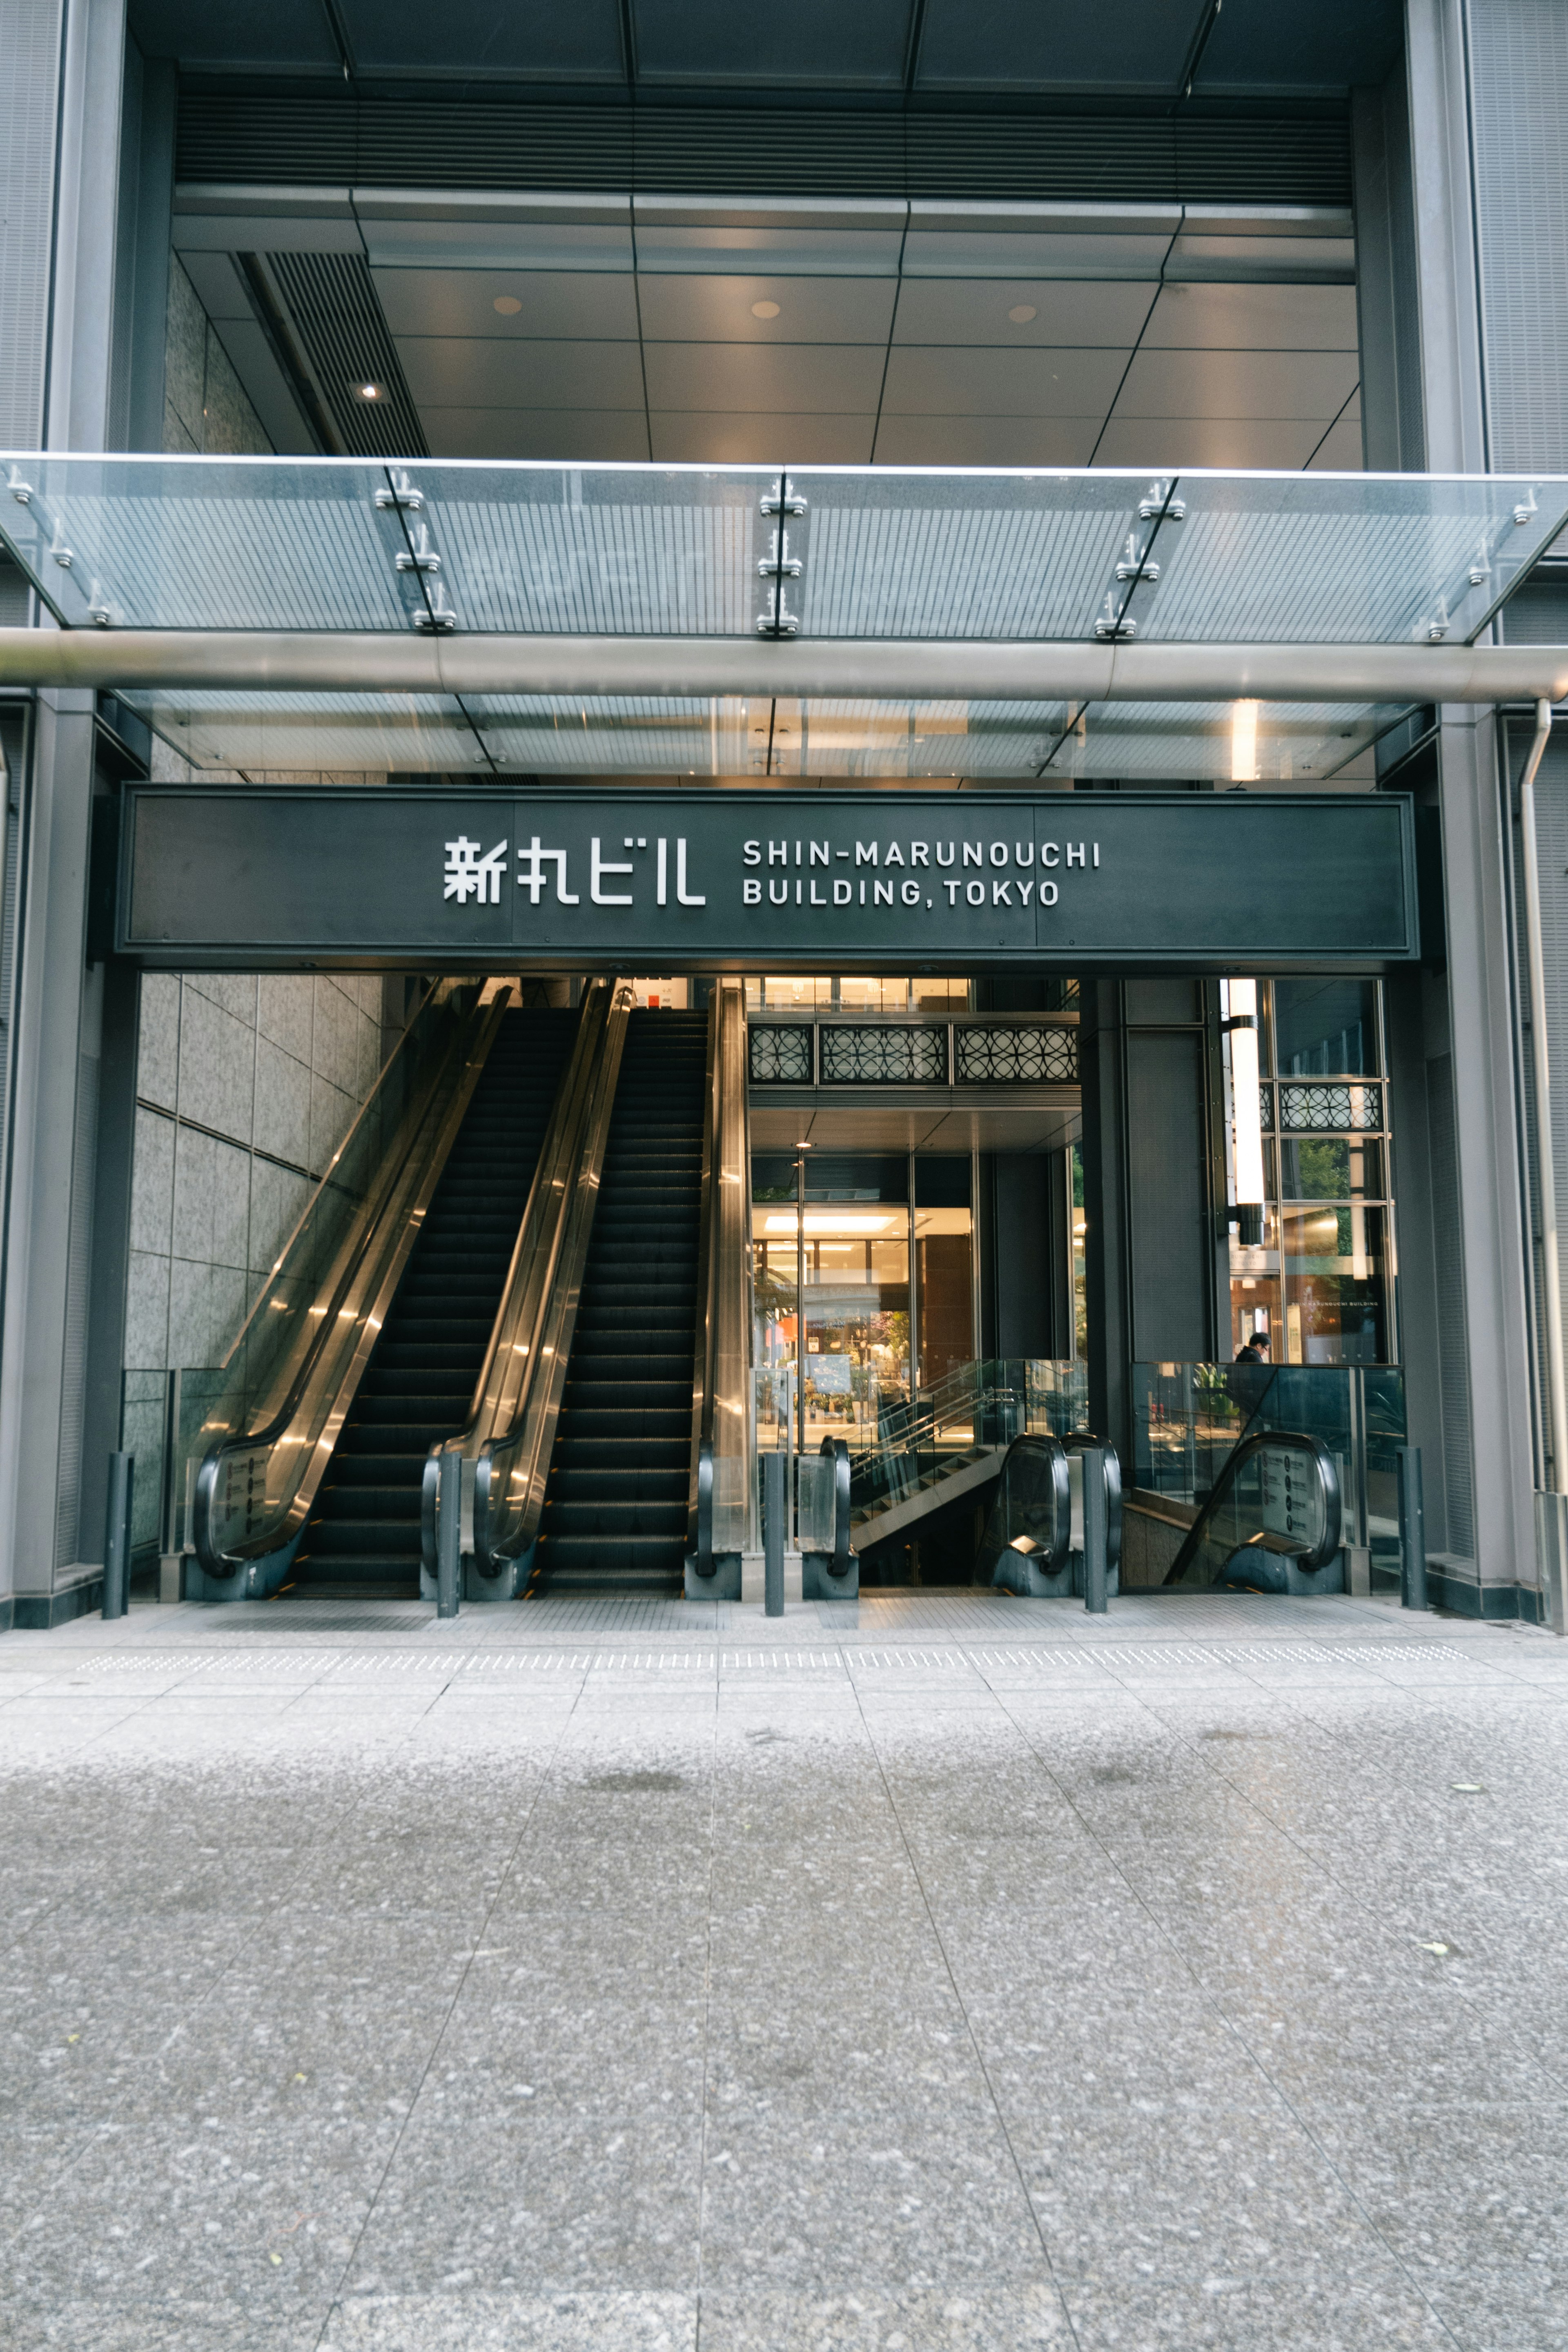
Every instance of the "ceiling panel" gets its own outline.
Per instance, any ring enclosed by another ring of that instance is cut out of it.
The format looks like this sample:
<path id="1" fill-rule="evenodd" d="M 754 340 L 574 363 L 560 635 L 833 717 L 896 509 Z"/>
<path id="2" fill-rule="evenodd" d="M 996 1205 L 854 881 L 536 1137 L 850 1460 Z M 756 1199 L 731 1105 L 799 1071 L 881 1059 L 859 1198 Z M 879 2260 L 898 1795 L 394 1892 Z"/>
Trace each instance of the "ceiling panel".
<path id="1" fill-rule="evenodd" d="M 638 78 L 654 81 L 742 83 L 758 88 L 820 86 L 898 87 L 902 83 L 909 26 L 909 0 L 858 0 L 848 8 L 838 0 L 796 0 L 791 7 L 761 15 L 725 0 L 633 0 Z"/>
<path id="2" fill-rule="evenodd" d="M 1103 416 L 890 415 L 883 413 L 876 437 L 875 459 L 879 465 L 954 467 L 994 466 L 1085 466 L 1091 460 Z"/>
<path id="3" fill-rule="evenodd" d="M 552 0 L 509 0 L 503 8 L 491 0 L 447 0 L 437 9 L 419 0 L 335 0 L 356 62 L 363 68 L 464 74 L 524 74 L 532 79 L 591 80 L 624 78 L 616 0 L 573 0 L 569 7 Z"/>
<path id="4" fill-rule="evenodd" d="M 265 8 L 256 6 L 255 0 L 134 0 L 130 11 L 131 29 L 144 58 L 175 58 L 193 65 L 223 63 L 339 68 L 340 61 L 325 14 L 318 0 L 270 0 Z"/>
<path id="5" fill-rule="evenodd" d="M 1401 0 L 1313 0 L 1310 7 L 1281 9 L 1275 0 L 1226 0 L 1204 54 L 1196 87 L 1205 92 L 1233 89 L 1334 88 L 1383 81 L 1396 59 L 1404 30 Z"/>
<path id="6" fill-rule="evenodd" d="M 606 411 L 584 408 L 514 410 L 425 404 L 419 413 L 433 457 L 549 460 L 563 463 L 647 461 L 649 456 L 647 421 L 644 409 Z"/>
<path id="7" fill-rule="evenodd" d="M 1310 469 L 1331 471 L 1361 470 L 1365 464 L 1361 417 L 1357 409 L 1353 414 L 1349 412 L 1331 427 L 1308 463 Z"/>
<path id="8" fill-rule="evenodd" d="M 1268 279 L 1354 283 L 1354 247 L 1352 235 L 1307 236 L 1299 235 L 1226 234 L 1194 230 L 1188 226 L 1174 240 L 1167 267 L 1167 275 L 1199 279 Z"/>
<path id="9" fill-rule="evenodd" d="M 903 226 L 853 228 L 723 225 L 699 226 L 647 222 L 639 208 L 636 237 L 637 268 L 642 272 L 709 273 L 731 276 L 752 270 L 776 276 L 897 277 Z"/>
<path id="10" fill-rule="evenodd" d="M 537 272 L 451 268 L 373 269 L 373 278 L 387 324 L 395 336 L 454 337 L 518 341 L 539 339 L 636 339 L 638 331 L 636 288 L 630 274 L 587 271 Z"/>
<path id="11" fill-rule="evenodd" d="M 1170 251 L 1181 215 L 1172 208 L 1168 226 L 1153 225 L 1146 230 L 1001 232 L 980 226 L 965 228 L 911 226 L 903 254 L 903 277 L 1083 278 L 1107 280 L 1120 278 L 1157 279 Z"/>
<path id="12" fill-rule="evenodd" d="M 1107 425 L 1095 457 L 1097 465 L 1167 470 L 1182 467 L 1294 469 L 1306 466 L 1326 426 L 1326 420 L 1167 417 L 1134 418 L 1119 416 Z"/>
<path id="13" fill-rule="evenodd" d="M 1355 352 L 1358 346 L 1356 290 L 1352 287 L 1290 284 L 1177 283 L 1162 288 L 1142 340 L 1144 350 L 1192 348 Z"/>
<path id="14" fill-rule="evenodd" d="M 920 52 L 918 80 L 920 87 L 1064 89 L 1081 87 L 1173 93 L 1194 34 L 1210 0 L 1122 0 L 1119 6 L 1084 5 L 1084 0 L 929 0 Z"/>
<path id="15" fill-rule="evenodd" d="M 1116 404 L 1116 418 L 1188 417 L 1321 418 L 1326 423 L 1335 415 L 1357 384 L 1358 362 L 1356 352 L 1207 351 L 1140 351 L 1132 361 Z"/>
<path id="16" fill-rule="evenodd" d="M 998 345 L 1008 348 L 1057 345 L 1089 347 L 1102 345 L 1129 350 L 1137 340 L 1158 289 L 1153 283 L 990 278 L 952 280 L 920 278 L 902 282 L 899 294 L 893 341 L 901 344 Z M 1033 315 L 1014 319 L 1015 310 Z"/>
<path id="17" fill-rule="evenodd" d="M 735 344 L 649 344 L 645 351 L 648 405 L 661 410 L 838 414 L 876 411 L 883 374 L 884 347 L 828 345 L 781 346 L 763 350 Z"/>
<path id="18" fill-rule="evenodd" d="M 866 465 L 871 462 L 875 414 L 735 414 L 652 411 L 649 421 L 655 463 L 789 465 Z"/>
<path id="19" fill-rule="evenodd" d="M 816 1091 L 790 1090 L 790 1102 L 781 1102 L 773 1088 L 752 1088 L 749 1120 L 753 1151 L 790 1151 L 804 1138 L 816 1150 L 968 1152 L 973 1150 L 1043 1154 L 1076 1139 L 1080 1128 L 1077 1089 L 1062 1089 L 1055 1101 L 1025 1105 L 1013 1101 L 946 1107 L 953 1098 L 944 1091 L 935 1100 L 868 1101 L 862 1094 L 854 1103 L 836 1101 Z"/>
<path id="20" fill-rule="evenodd" d="M 616 207 L 625 219 L 537 221 L 478 217 L 376 219 L 361 211 L 356 244 L 363 229 L 363 247 L 373 267 L 625 272 L 632 269 L 634 255 L 628 209 L 623 198 Z"/>
<path id="21" fill-rule="evenodd" d="M 650 341 L 735 341 L 769 345 L 780 343 L 886 343 L 891 321 L 898 282 L 893 278 L 647 274 L 638 286 L 643 332 Z M 758 317 L 753 305 L 776 315 Z"/>
<path id="22" fill-rule="evenodd" d="M 541 340 L 519 344 L 497 341 L 404 337 L 397 340 L 398 353 L 412 398 L 422 408 L 428 404 L 503 408 L 643 407 L 644 391 L 638 346 L 631 342 Z"/>
<path id="23" fill-rule="evenodd" d="M 1058 349 L 1034 351 L 966 350 L 945 347 L 895 347 L 889 355 L 882 414 L 1074 416 L 1105 413 L 1114 398 L 1129 358 L 1128 351 Z"/>

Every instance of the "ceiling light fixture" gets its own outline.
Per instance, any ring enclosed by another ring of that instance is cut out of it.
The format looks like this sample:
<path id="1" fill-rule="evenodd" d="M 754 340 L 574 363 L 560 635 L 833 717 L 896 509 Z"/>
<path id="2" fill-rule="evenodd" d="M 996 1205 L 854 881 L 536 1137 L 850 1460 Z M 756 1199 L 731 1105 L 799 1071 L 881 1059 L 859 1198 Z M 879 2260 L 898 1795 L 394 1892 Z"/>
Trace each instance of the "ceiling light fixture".
<path id="1" fill-rule="evenodd" d="M 1037 315 L 1037 306 L 1022 303 L 1012 307 L 1007 314 L 1010 320 L 1016 324 L 1023 324 L 1034 320 Z"/>
<path id="2" fill-rule="evenodd" d="M 354 387 L 354 396 L 360 400 L 368 403 L 377 402 L 384 397 L 384 389 L 380 383 L 367 381 L 357 383 Z"/>
<path id="3" fill-rule="evenodd" d="M 494 299 L 492 306 L 496 312 L 503 316 L 514 316 L 520 313 L 522 307 L 521 300 L 513 295 L 502 295 Z"/>
<path id="4" fill-rule="evenodd" d="M 754 302 L 751 307 L 752 315 L 760 320 L 767 320 L 777 318 L 780 314 L 780 305 L 774 301 L 764 299 Z"/>

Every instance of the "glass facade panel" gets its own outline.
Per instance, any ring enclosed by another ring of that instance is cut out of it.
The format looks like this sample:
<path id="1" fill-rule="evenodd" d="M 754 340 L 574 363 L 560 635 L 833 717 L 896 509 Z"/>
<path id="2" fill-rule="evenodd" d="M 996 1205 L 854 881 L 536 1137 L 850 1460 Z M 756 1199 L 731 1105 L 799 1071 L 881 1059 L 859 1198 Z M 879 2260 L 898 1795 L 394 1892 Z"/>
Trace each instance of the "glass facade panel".
<path id="1" fill-rule="evenodd" d="M 1277 980 L 1272 990 L 1277 1067 L 1281 1076 L 1377 1075 L 1375 1001 L 1377 983 L 1371 980 L 1326 978 Z"/>
<path id="2" fill-rule="evenodd" d="M 744 982 L 748 1010 L 841 1010 L 886 1014 L 961 1013 L 968 1008 L 972 988 L 966 977 L 849 977 L 758 976 Z"/>
<path id="3" fill-rule="evenodd" d="M 967 1206 L 956 1207 L 917 1207 L 914 1214 L 919 1331 L 919 1378 L 921 1387 L 933 1387 L 962 1365 L 975 1359 L 973 1316 L 973 1248 L 972 1212 Z"/>
<path id="4" fill-rule="evenodd" d="M 1310 1365 L 1386 1362 L 1385 1264 L 1385 1212 L 1356 1203 L 1280 1210 L 1279 1223 L 1287 1361 Z"/>

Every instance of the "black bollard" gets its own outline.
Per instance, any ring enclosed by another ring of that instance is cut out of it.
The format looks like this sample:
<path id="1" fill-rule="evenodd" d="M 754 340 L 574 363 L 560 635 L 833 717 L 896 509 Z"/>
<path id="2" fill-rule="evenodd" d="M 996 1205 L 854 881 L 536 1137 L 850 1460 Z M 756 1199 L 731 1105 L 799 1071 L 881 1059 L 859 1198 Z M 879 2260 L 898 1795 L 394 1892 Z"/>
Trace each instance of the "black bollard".
<path id="1" fill-rule="evenodd" d="M 784 1560 L 786 1529 L 789 1457 L 780 1450 L 763 1456 L 763 1508 L 764 1559 L 764 1608 L 768 1617 L 782 1617 L 784 1612 Z"/>
<path id="2" fill-rule="evenodd" d="M 1084 1597 L 1086 1612 L 1108 1613 L 1108 1570 L 1107 1549 L 1108 1526 L 1105 1455 L 1099 1447 L 1084 1450 L 1080 1456 L 1082 1485 L 1084 1546 Z"/>
<path id="3" fill-rule="evenodd" d="M 461 1455 L 448 1451 L 441 1455 L 437 1500 L 437 1619 L 454 1619 L 458 1612 L 461 1570 L 461 1490 L 463 1465 Z"/>
<path id="4" fill-rule="evenodd" d="M 110 1454 L 101 1614 L 104 1620 L 119 1619 L 127 1613 L 132 1543 L 132 1522 L 134 1455 L 124 1451 Z"/>
<path id="5" fill-rule="evenodd" d="M 1402 1444 L 1395 1450 L 1401 1566 L 1401 1599 L 1404 1608 L 1428 1611 L 1421 1453 L 1419 1447 Z"/>

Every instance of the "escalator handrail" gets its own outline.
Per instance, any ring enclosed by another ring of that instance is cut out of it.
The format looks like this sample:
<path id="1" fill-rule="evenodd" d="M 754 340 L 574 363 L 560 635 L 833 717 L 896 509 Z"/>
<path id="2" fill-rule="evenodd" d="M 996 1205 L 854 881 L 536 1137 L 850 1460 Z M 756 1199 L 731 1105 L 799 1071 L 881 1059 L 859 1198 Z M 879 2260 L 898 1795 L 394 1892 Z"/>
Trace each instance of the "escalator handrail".
<path id="1" fill-rule="evenodd" d="M 1122 1538 L 1122 1488 L 1119 1454 L 1110 1442 L 1086 1431 L 1070 1431 L 1060 1441 L 1068 1454 L 1098 1450 L 1102 1454 L 1106 1496 L 1106 1569 L 1108 1578 L 1115 1573 L 1120 1565 Z"/>
<path id="2" fill-rule="evenodd" d="M 476 1002 L 444 1050 L 437 1054 L 416 1098 L 405 1110 L 384 1160 L 379 1183 L 338 1250 L 308 1345 L 289 1379 L 281 1400 L 258 1429 L 235 1431 L 207 1445 L 197 1469 L 192 1499 L 191 1535 L 202 1571 L 219 1580 L 235 1575 L 247 1560 L 280 1548 L 304 1523 L 332 1451 L 331 1444 L 312 1444 L 292 1493 L 269 1506 L 266 1528 L 226 1549 L 218 1547 L 212 1526 L 218 1480 L 226 1459 L 276 1447 L 319 1395 L 315 1393 L 326 1374 L 322 1361 L 347 1318 L 360 1333 L 360 1344 L 341 1371 L 325 1418 L 340 1426 L 362 1379 L 371 1346 L 422 1225 L 426 1211 L 499 1028 L 505 1000 L 500 994 L 488 1004 Z M 346 1138 L 314 1197 L 328 1189 L 351 1139 Z M 374 1089 L 349 1134 L 356 1132 L 374 1099 Z M 433 1136 L 428 1126 L 446 1090 Z"/>
<path id="3" fill-rule="evenodd" d="M 848 1447 L 844 1438 L 829 1434 L 824 1436 L 818 1452 L 833 1461 L 834 1527 L 834 1549 L 826 1559 L 827 1572 L 837 1580 L 847 1576 L 852 1564 L 850 1513 L 851 1509 L 851 1482 Z"/>
<path id="4" fill-rule="evenodd" d="M 1006 1448 L 998 1475 L 998 1489 L 992 1511 L 1005 1513 L 1007 1500 L 1009 1472 L 1016 1455 L 1023 1459 L 1036 1454 L 1044 1455 L 1050 1472 L 1052 1496 L 1052 1545 L 1038 1571 L 1047 1576 L 1059 1575 L 1068 1559 L 1071 1535 L 1070 1482 L 1066 1445 L 1051 1433 L 1026 1432 L 1012 1441 Z M 995 1549 L 994 1569 L 1010 1545 L 999 1544 Z M 983 1550 L 990 1552 L 988 1526 Z"/>
<path id="5" fill-rule="evenodd" d="M 1176 1584 L 1196 1557 L 1213 1520 L 1247 1462 L 1270 1446 L 1306 1453 L 1314 1460 L 1325 1502 L 1324 1532 L 1316 1546 L 1303 1546 L 1292 1556 L 1302 1571 L 1314 1572 L 1328 1564 L 1341 1548 L 1342 1530 L 1342 1502 L 1337 1465 L 1320 1438 L 1306 1432 L 1266 1431 L 1243 1439 L 1226 1457 L 1215 1486 L 1163 1580 L 1165 1587 Z"/>
<path id="6" fill-rule="evenodd" d="M 548 1307 L 573 1193 L 573 1172 L 583 1145 L 584 1124 L 617 983 L 594 977 L 584 986 L 573 1045 L 555 1093 L 482 1363 L 463 1426 L 450 1436 L 434 1441 L 427 1452 L 421 1483 L 421 1560 L 426 1574 L 436 1573 L 440 1459 L 447 1451 L 476 1458 L 487 1439 L 499 1435 L 527 1405 L 527 1378 L 510 1404 L 494 1377 L 502 1350 L 515 1351 L 528 1368 L 536 1360 L 540 1329 Z"/>
<path id="7" fill-rule="evenodd" d="M 523 1386 L 507 1428 L 485 1439 L 477 1453 L 474 1485 L 473 1562 L 479 1574 L 493 1578 L 529 1551 L 537 1536 L 579 1304 L 634 991 L 628 981 L 607 983 L 603 1027 L 595 1045 L 570 1148 L 569 1177 L 551 1213 L 560 1220 L 551 1251 L 549 1282 L 541 1286 L 539 1312 L 532 1328 Z"/>
<path id="8" fill-rule="evenodd" d="M 698 1271 L 700 1292 L 694 1334 L 691 1465 L 689 1491 L 687 1548 L 699 1576 L 716 1573 L 714 1505 L 735 1502 L 751 1455 L 751 1248 L 746 1225 L 750 1168 L 747 1031 L 743 981 L 721 976 L 712 982 L 708 1028 Z"/>

